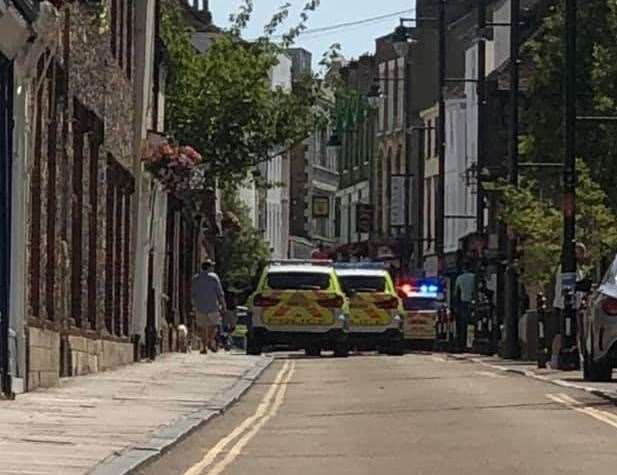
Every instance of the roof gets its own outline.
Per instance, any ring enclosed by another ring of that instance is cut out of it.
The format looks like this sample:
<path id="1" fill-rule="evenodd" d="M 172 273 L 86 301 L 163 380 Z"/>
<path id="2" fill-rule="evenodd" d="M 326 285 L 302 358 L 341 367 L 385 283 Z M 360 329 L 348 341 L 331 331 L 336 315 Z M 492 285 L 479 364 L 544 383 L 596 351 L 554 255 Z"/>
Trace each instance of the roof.
<path id="1" fill-rule="evenodd" d="M 371 269 L 340 269 L 342 270 L 337 269 L 336 274 L 341 277 L 350 277 L 354 276 L 363 277 L 361 276 L 368 277 L 386 277 L 387 271 L 383 270 Z"/>
<path id="2" fill-rule="evenodd" d="M 330 274 L 333 270 L 332 266 L 321 265 L 303 264 L 282 264 L 278 265 L 272 265 L 268 267 L 268 273 L 315 273 Z"/>

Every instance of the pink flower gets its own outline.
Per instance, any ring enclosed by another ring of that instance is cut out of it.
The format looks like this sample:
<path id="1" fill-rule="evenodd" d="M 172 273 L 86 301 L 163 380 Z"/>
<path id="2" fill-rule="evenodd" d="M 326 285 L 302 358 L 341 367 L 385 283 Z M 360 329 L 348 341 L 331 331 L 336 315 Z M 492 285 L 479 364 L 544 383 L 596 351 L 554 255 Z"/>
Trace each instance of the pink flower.
<path id="1" fill-rule="evenodd" d="M 193 147 L 189 146 L 183 146 L 181 152 L 184 154 L 193 162 L 200 162 L 202 159 L 202 157 Z"/>

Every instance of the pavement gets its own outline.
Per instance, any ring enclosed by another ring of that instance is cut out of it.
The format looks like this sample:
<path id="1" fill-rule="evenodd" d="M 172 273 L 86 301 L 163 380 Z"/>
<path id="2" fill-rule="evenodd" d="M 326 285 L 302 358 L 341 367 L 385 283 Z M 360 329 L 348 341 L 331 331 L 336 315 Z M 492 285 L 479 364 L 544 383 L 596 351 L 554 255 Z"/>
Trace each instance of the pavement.
<path id="1" fill-rule="evenodd" d="M 16 400 L 0 402 L 0 475 L 76 474 L 88 473 L 118 475 L 129 472 L 177 443 L 193 431 L 224 412 L 244 394 L 272 361 L 266 357 L 252 357 L 241 354 L 223 353 L 203 355 L 194 352 L 189 354 L 165 354 L 154 362 L 134 364 L 117 370 L 88 376 L 63 379 L 59 387 L 20 395 Z"/>
<path id="2" fill-rule="evenodd" d="M 195 432 L 150 464 L 138 470 L 139 475 L 269 475 L 273 473 L 301 475 L 444 474 L 470 475 L 485 474 L 613 474 L 617 465 L 617 411 L 614 403 L 577 388 L 561 386 L 513 372 L 491 367 L 489 363 L 429 354 L 413 354 L 400 357 L 356 356 L 345 359 L 327 358 L 311 359 L 292 354 L 280 356 L 240 401 L 221 417 Z"/>
<path id="3" fill-rule="evenodd" d="M 617 402 L 617 374 L 614 374 L 613 382 L 590 382 L 584 380 L 582 370 L 572 371 L 563 371 L 550 368 L 538 368 L 536 362 L 511 360 L 507 360 L 497 357 L 479 356 L 475 354 L 457 354 L 453 355 L 448 355 L 449 358 L 470 361 L 502 371 L 523 375 L 538 380 L 562 387 L 578 389 L 607 399 L 612 401 Z"/>

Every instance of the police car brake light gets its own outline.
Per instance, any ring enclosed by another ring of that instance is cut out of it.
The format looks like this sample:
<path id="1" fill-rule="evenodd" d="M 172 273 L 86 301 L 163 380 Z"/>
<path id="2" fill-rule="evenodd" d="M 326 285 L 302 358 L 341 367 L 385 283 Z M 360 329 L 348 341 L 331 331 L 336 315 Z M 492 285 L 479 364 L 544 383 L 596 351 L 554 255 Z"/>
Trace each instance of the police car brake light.
<path id="1" fill-rule="evenodd" d="M 339 308 L 343 306 L 344 302 L 344 298 L 339 295 L 329 296 L 318 300 L 319 305 L 326 308 Z"/>
<path id="2" fill-rule="evenodd" d="M 271 307 L 275 306 L 280 302 L 279 299 L 271 297 L 265 296 L 263 294 L 259 294 L 254 297 L 253 303 L 255 307 Z"/>
<path id="3" fill-rule="evenodd" d="M 375 306 L 378 308 L 383 309 L 394 309 L 398 308 L 399 300 L 393 297 L 388 299 L 375 302 Z"/>

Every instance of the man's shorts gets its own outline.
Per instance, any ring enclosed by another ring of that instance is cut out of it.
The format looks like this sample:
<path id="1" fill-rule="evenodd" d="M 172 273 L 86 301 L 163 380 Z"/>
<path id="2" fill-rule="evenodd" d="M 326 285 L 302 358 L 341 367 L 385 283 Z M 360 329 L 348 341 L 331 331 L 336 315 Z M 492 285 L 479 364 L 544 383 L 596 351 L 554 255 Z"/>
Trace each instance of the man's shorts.
<path id="1" fill-rule="evenodd" d="M 198 327 L 205 328 L 211 326 L 217 326 L 221 324 L 221 317 L 219 312 L 213 312 L 205 313 L 197 312 L 196 323 Z"/>

